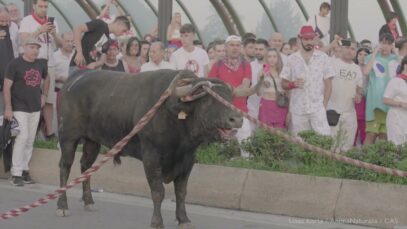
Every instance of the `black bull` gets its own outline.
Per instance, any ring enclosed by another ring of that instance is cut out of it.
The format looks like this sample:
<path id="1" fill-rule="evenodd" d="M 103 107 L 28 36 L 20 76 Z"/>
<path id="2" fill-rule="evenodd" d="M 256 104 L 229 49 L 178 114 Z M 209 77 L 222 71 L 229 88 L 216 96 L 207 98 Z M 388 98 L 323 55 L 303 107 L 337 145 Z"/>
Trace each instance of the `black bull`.
<path id="1" fill-rule="evenodd" d="M 59 138 L 62 153 L 60 163 L 60 187 L 66 185 L 74 158 L 76 148 L 79 142 L 83 141 L 83 154 L 81 160 L 81 172 L 87 171 L 95 161 L 102 145 L 110 148 L 127 134 L 141 118 L 155 103 L 170 84 L 174 84 L 173 93 L 158 110 L 153 119 L 128 143 L 120 155 L 127 155 L 137 158 L 143 162 L 145 173 L 149 184 L 154 205 L 154 211 L 151 223 L 152 228 L 162 228 L 161 205 L 165 193 L 163 183 L 173 182 L 176 196 L 176 217 L 181 227 L 188 228 L 192 226 L 187 216 L 185 208 L 185 202 L 187 182 L 195 160 L 195 151 L 200 144 L 230 137 L 234 129 L 242 127 L 242 117 L 224 106 L 203 90 L 202 85 L 209 85 L 216 92 L 228 101 L 232 101 L 232 92 L 227 85 L 216 79 L 207 79 L 197 78 L 191 71 L 180 71 L 164 70 L 142 73 L 136 76 L 123 73 L 104 71 L 82 70 L 72 75 L 61 91 L 58 116 L 59 128 Z M 92 210 L 94 202 L 91 193 L 90 180 L 83 182 L 83 199 L 86 210 Z M 69 215 L 66 192 L 58 200 L 57 216 L 65 216 Z"/>

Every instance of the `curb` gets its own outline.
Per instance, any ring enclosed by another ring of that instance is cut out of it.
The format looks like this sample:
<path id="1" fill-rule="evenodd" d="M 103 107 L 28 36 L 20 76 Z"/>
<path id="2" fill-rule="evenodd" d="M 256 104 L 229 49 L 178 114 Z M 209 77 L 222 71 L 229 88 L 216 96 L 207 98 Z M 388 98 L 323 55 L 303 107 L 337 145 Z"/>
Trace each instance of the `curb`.
<path id="1" fill-rule="evenodd" d="M 189 203 L 215 207 L 237 209 L 248 211 L 339 222 L 385 228 L 407 225 L 407 186 L 388 184 L 383 184 L 341 179 L 291 174 L 225 167 L 209 165 L 196 164 L 189 179 L 187 201 Z M 122 158 L 122 165 L 118 166 L 108 163 L 93 176 L 91 182 L 94 188 L 100 187 L 109 192 L 150 197 L 150 190 L 147 183 L 142 163 L 136 159 L 130 158 Z M 58 164 L 61 152 L 55 150 L 35 149 L 33 155 L 30 166 L 30 173 L 34 180 L 44 184 L 59 185 L 59 171 Z M 79 161 L 82 153 L 77 153 L 71 170 L 70 179 L 80 175 L 80 168 Z M 175 199 L 173 186 L 169 184 L 165 186 L 167 198 Z M 0 164 L 0 178 L 7 178 L 1 162 Z M 102 158 L 101 154 L 98 159 Z"/>

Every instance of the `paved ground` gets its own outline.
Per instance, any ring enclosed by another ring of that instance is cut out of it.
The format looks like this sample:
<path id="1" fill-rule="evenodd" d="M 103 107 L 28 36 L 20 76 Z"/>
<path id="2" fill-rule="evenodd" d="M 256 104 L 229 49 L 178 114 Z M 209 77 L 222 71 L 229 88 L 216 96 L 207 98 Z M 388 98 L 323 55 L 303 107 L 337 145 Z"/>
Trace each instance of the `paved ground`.
<path id="1" fill-rule="evenodd" d="M 133 196 L 115 194 L 111 193 L 94 193 L 94 197 L 98 210 L 95 212 L 85 212 L 80 201 L 81 193 L 78 189 L 73 189 L 68 192 L 69 201 L 71 213 L 70 217 L 63 218 L 55 217 L 56 201 L 52 201 L 47 205 L 34 209 L 16 218 L 2 221 L 0 221 L 0 229 L 20 229 L 24 228 L 47 229 L 137 229 L 149 228 L 152 211 L 152 203 L 150 199 L 141 198 Z M 298 229 L 362 229 L 366 227 L 329 223 L 318 222 L 310 220 L 270 215 L 205 207 L 193 205 L 188 205 L 187 208 L 190 218 L 195 225 L 197 229 Z M 21 187 L 13 187 L 7 180 L 0 180 L 0 213 L 29 204 L 57 187 L 37 184 Z M 164 222 L 167 229 L 173 229 L 177 228 L 174 214 L 175 204 L 169 200 L 165 200 L 162 207 Z"/>

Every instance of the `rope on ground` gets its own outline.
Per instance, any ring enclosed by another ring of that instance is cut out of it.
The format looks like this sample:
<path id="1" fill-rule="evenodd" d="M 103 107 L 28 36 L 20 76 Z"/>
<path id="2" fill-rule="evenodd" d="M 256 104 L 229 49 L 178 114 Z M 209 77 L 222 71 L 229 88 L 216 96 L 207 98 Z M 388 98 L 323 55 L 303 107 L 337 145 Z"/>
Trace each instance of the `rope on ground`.
<path id="1" fill-rule="evenodd" d="M 401 177 L 407 177 L 407 172 L 396 169 L 389 168 L 365 162 L 354 159 L 335 153 L 329 151 L 312 145 L 305 142 L 301 138 L 291 136 L 283 131 L 273 128 L 261 122 L 257 119 L 252 117 L 246 113 L 241 111 L 235 107 L 208 87 L 204 85 L 204 88 L 206 91 L 220 102 L 229 108 L 239 113 L 262 128 L 266 129 L 271 133 L 284 139 L 289 142 L 296 144 L 305 149 L 316 153 L 322 156 L 338 161 L 351 165 L 375 171 L 375 172 L 385 174 Z"/>

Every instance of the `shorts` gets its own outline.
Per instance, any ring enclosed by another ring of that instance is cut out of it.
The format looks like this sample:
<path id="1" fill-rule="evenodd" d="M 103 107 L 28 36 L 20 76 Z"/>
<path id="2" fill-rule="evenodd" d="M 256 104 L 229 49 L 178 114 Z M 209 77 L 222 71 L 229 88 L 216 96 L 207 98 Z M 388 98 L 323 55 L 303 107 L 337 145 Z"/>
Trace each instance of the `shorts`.
<path id="1" fill-rule="evenodd" d="M 368 133 L 381 134 L 385 134 L 387 133 L 386 120 L 387 113 L 381 110 L 377 109 L 375 109 L 374 112 L 374 120 L 370 121 L 366 121 L 366 132 Z"/>
<path id="2" fill-rule="evenodd" d="M 49 88 L 46 100 L 47 105 L 48 104 L 55 104 L 56 100 L 55 83 L 55 67 L 48 67 L 48 72 L 50 81 Z"/>

